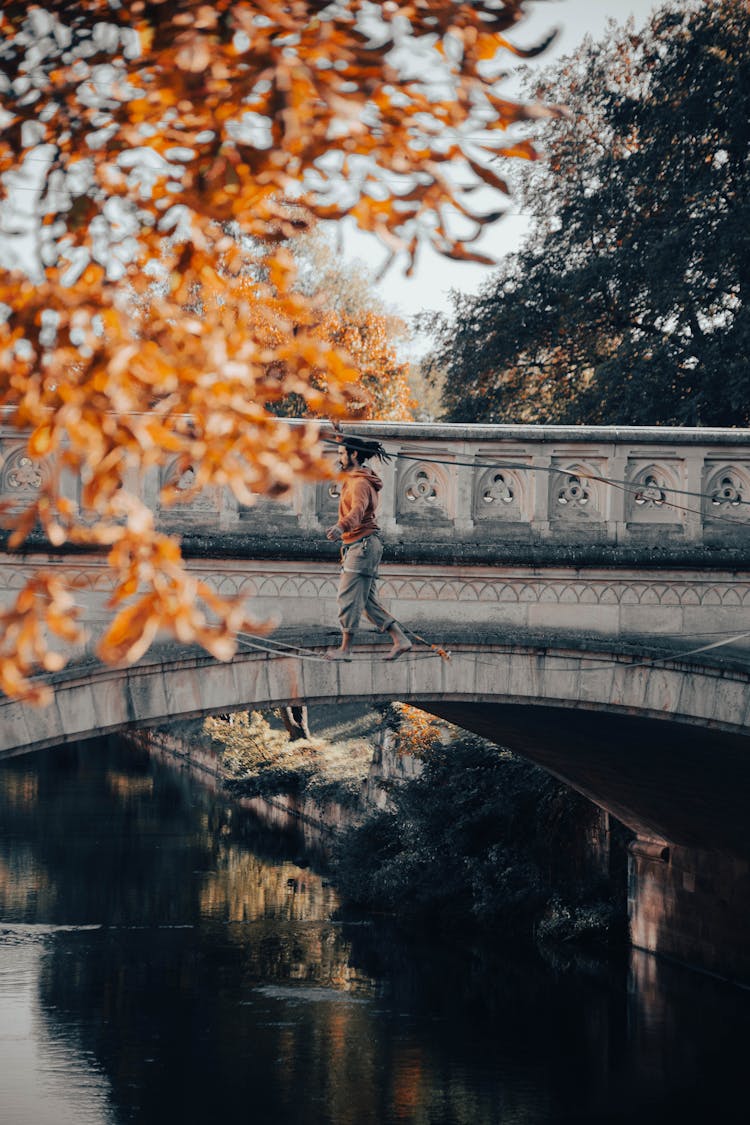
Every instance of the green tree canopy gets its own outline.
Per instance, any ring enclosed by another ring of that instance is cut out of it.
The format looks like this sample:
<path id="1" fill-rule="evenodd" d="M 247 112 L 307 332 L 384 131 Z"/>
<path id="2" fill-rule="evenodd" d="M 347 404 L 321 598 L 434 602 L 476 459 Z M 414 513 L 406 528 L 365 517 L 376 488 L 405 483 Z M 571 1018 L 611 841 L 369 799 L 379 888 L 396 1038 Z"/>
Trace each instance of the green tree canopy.
<path id="1" fill-rule="evenodd" d="M 455 421 L 629 424 L 747 425 L 750 415 L 750 10 L 745 0 L 718 0 L 710 4 L 669 3 L 657 12 L 643 31 L 612 27 L 605 42 L 588 41 L 553 74 L 542 75 L 537 88 L 545 97 L 569 105 L 573 118 L 547 127 L 548 161 L 533 166 L 524 189 L 524 206 L 533 216 L 529 238 L 476 297 L 455 297 L 452 317 L 437 324 L 438 341 L 430 362 L 447 371 L 445 399 L 447 417 Z"/>

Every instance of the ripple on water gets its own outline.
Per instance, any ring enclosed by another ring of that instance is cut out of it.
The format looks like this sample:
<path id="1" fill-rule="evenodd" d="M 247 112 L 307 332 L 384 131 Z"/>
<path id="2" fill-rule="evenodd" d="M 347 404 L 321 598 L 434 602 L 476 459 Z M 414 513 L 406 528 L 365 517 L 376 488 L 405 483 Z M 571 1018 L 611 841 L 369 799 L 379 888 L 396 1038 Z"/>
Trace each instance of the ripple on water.
<path id="1" fill-rule="evenodd" d="M 60 925 L 40 923 L 12 923 L 2 922 L 0 926 L 0 942 L 4 945 L 26 945 L 30 943 L 40 942 L 50 936 L 60 933 L 71 933 L 97 931 L 104 929 L 103 924 L 69 925 Z"/>
<path id="2" fill-rule="evenodd" d="M 303 986 L 270 984 L 256 987 L 253 991 L 267 998 L 290 1002 L 303 1002 L 316 1003 L 323 1002 L 345 1004 L 369 1005 L 370 999 L 354 996 L 350 993 L 328 987 L 318 986 Z"/>

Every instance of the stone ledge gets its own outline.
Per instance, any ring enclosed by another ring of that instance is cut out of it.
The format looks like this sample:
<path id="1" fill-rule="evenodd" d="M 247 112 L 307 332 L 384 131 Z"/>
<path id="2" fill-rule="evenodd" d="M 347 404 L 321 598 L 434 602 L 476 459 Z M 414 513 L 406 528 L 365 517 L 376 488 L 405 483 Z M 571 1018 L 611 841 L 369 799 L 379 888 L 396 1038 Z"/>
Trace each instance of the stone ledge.
<path id="1" fill-rule="evenodd" d="M 670 444 L 750 445 L 750 429 L 719 428 L 544 425 L 436 423 L 406 423 L 365 422 L 345 424 L 343 431 L 404 440 L 417 439 L 456 442 L 496 441 L 545 442 L 582 442 Z"/>
<path id="2" fill-rule="evenodd" d="M 665 544 L 659 528 L 653 530 L 653 541 L 624 545 L 602 542 L 580 543 L 545 541 L 493 541 L 485 544 L 453 533 L 450 539 L 428 542 L 419 539 L 409 542 L 388 534 L 383 535 L 385 547 L 384 565 L 439 563 L 447 567 L 471 565 L 512 566 L 560 566 L 574 568 L 600 566 L 611 568 L 724 570 L 729 569 L 750 570 L 750 539 L 746 545 L 686 544 Z M 186 559 L 235 559 L 244 561 L 337 562 L 339 554 L 338 546 L 321 539 L 319 534 L 282 536 L 226 530 L 218 534 L 208 530 L 183 532 L 175 528 L 170 530 L 180 541 Z M 57 548 L 42 536 L 34 533 L 28 537 L 22 549 L 7 551 L 7 560 L 23 562 L 29 555 L 40 553 L 53 559 L 93 556 L 105 559 L 109 549 L 70 544 Z M 0 532 L 0 551 L 6 551 L 10 532 Z"/>

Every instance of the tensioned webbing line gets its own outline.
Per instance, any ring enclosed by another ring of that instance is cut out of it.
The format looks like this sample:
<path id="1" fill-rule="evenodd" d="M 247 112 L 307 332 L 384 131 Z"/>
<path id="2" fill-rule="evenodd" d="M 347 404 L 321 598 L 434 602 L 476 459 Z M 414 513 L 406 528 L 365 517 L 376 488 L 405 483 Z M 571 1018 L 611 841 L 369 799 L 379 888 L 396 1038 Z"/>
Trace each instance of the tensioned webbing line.
<path id="1" fill-rule="evenodd" d="M 684 659 L 728 645 L 750 637 L 750 631 L 730 635 L 725 631 L 659 634 L 659 639 L 677 639 L 688 637 L 719 636 L 719 640 L 689 650 L 650 657 L 638 663 L 628 663 L 599 658 L 593 655 L 584 654 L 584 660 L 597 663 L 597 668 L 581 669 L 581 671 L 598 671 L 608 667 L 622 666 L 628 669 L 647 667 L 659 662 Z M 253 634 L 238 633 L 239 643 L 271 655 L 296 657 L 313 661 L 331 663 L 326 657 L 311 653 L 309 649 L 277 641 L 269 637 L 261 641 Z M 398 659 L 440 657 L 449 660 L 469 655 L 458 651 L 449 651 L 432 644 L 402 624 L 405 632 L 421 646 L 430 651 L 406 652 Z M 570 655 L 559 653 L 547 653 L 548 657 L 555 659 L 570 659 Z M 370 656 L 358 656 L 354 653 L 350 661 L 370 661 Z M 472 657 L 474 663 L 492 667 L 497 665 Z M 245 639 L 252 636 L 254 640 Z"/>
<path id="2" fill-rule="evenodd" d="M 274 656 L 287 658 L 292 657 L 314 662 L 333 663 L 328 657 L 318 654 L 303 646 L 289 644 L 268 636 L 238 631 L 236 635 L 238 644 L 246 649 L 259 651 Z M 422 658 L 440 655 L 449 660 L 449 654 L 406 628 L 407 633 L 427 649 L 432 650 L 424 653 L 408 653 L 402 654 Z M 354 656 L 339 662 L 370 661 L 370 656 Z M 82 603 L 73 600 L 72 607 L 83 610 L 89 608 Z M 51 595 L 36 591 L 35 596 L 49 600 Z M 42 672 L 30 677 L 34 679 L 43 677 L 48 674 Z"/>
<path id="3" fill-rule="evenodd" d="M 368 654 L 358 654 L 354 651 L 349 657 L 339 657 L 332 660 L 325 656 L 300 648 L 295 651 L 280 650 L 270 647 L 268 643 L 246 640 L 247 634 L 238 634 L 238 643 L 241 647 L 262 652 L 269 656 L 273 656 L 286 659 L 297 659 L 323 663 L 330 666 L 340 663 L 372 663 L 372 657 Z M 430 659 L 439 653 L 428 651 L 409 652 L 403 654 L 402 659 L 409 655 L 412 659 Z"/>

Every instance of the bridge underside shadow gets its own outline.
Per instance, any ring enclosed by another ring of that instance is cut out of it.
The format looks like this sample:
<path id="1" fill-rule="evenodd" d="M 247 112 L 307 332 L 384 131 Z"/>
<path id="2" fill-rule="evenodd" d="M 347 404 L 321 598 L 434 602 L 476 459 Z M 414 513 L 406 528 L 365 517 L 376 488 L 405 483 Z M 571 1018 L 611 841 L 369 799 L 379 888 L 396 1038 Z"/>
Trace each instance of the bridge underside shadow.
<path id="1" fill-rule="evenodd" d="M 426 710 L 456 725 L 513 750 L 561 778 L 640 834 L 657 837 L 680 846 L 735 853 L 750 858 L 750 818 L 747 811 L 750 788 L 750 737 L 649 718 L 529 704 L 505 704 L 431 701 L 421 704 Z"/>
<path id="2" fill-rule="evenodd" d="M 750 820 L 747 807 L 750 777 L 750 677 L 745 670 L 672 662 L 648 668 L 628 654 L 584 651 L 551 646 L 466 643 L 454 647 L 450 662 L 428 653 L 386 664 L 378 645 L 358 647 L 353 663 L 331 664 L 313 647 L 304 654 L 246 653 L 223 665 L 194 650 L 163 649 L 131 668 L 74 667 L 58 678 L 53 707 L 39 711 L 10 700 L 0 700 L 0 758 L 133 727 L 159 726 L 179 719 L 243 709 L 306 703 L 403 701 L 413 703 L 530 758 L 568 782 L 638 832 L 688 847 L 709 848 L 750 856 Z"/>

